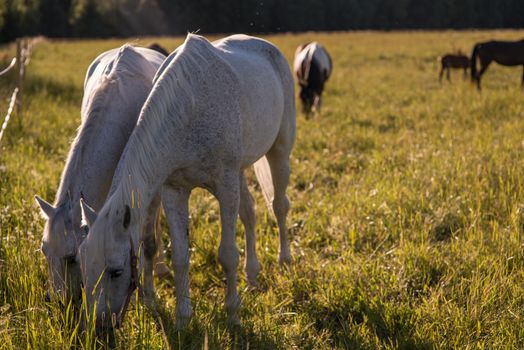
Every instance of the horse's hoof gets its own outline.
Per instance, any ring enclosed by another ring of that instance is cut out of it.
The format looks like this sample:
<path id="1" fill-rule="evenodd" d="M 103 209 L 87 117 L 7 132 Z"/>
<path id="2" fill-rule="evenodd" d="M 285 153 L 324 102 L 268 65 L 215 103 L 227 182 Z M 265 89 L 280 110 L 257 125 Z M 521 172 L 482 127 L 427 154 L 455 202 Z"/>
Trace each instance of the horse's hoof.
<path id="1" fill-rule="evenodd" d="M 192 307 L 189 305 L 185 305 L 181 306 L 179 305 L 176 310 L 176 328 L 177 330 L 181 330 L 187 327 L 191 319 L 192 315 Z"/>
<path id="2" fill-rule="evenodd" d="M 261 270 L 260 266 L 257 262 L 257 264 L 248 268 L 248 267 L 245 268 L 246 278 L 250 287 L 258 287 L 257 277 L 259 273 Z"/>
<path id="3" fill-rule="evenodd" d="M 283 255 L 285 254 L 281 254 L 279 258 L 279 265 L 282 267 L 286 266 L 290 266 L 292 261 L 291 260 L 291 256 L 289 254 Z"/>
<path id="4" fill-rule="evenodd" d="M 235 315 L 228 316 L 227 323 L 229 327 L 234 327 L 232 328 L 240 327 L 241 323 L 240 324 L 240 319 L 238 315 L 239 314 L 235 314 Z"/>
<path id="5" fill-rule="evenodd" d="M 154 294 L 152 295 L 148 293 L 147 294 L 143 296 L 142 301 L 145 306 L 150 309 L 156 309 L 156 297 Z"/>
<path id="6" fill-rule="evenodd" d="M 190 322 L 191 318 L 191 316 L 183 316 L 177 315 L 176 319 L 175 328 L 178 332 L 179 331 L 186 329 Z"/>
<path id="7" fill-rule="evenodd" d="M 171 276 L 171 273 L 169 269 L 166 264 L 162 262 L 155 265 L 154 270 L 155 276 L 161 279 L 164 279 Z"/>
<path id="8" fill-rule="evenodd" d="M 251 290 L 256 290 L 260 289 L 259 283 L 258 283 L 256 279 L 249 279 L 248 277 L 248 289 Z"/>

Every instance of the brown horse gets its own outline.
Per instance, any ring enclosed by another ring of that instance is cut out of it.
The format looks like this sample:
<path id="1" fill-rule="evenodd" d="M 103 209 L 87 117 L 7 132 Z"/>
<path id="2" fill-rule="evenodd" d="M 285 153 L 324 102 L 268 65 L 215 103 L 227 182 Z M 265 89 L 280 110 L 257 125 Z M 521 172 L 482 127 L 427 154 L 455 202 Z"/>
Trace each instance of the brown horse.
<path id="1" fill-rule="evenodd" d="M 450 81 L 450 68 L 460 69 L 464 69 L 464 77 L 468 76 L 467 75 L 467 70 L 470 66 L 470 62 L 469 58 L 460 51 L 456 54 L 447 54 L 440 58 L 441 68 L 439 75 L 439 81 L 441 81 L 445 70 L 446 72 L 446 76 L 448 81 Z"/>
<path id="2" fill-rule="evenodd" d="M 479 43 L 474 46 L 471 57 L 471 80 L 476 83 L 479 90 L 481 89 L 480 79 L 492 61 L 494 61 L 505 66 L 511 66 L 524 65 L 524 40 L 519 41 L 491 41 Z M 477 72 L 476 61 L 477 63 L 477 56 L 480 62 L 480 71 Z M 522 85 L 524 88 L 524 74 L 523 72 L 522 81 Z"/>

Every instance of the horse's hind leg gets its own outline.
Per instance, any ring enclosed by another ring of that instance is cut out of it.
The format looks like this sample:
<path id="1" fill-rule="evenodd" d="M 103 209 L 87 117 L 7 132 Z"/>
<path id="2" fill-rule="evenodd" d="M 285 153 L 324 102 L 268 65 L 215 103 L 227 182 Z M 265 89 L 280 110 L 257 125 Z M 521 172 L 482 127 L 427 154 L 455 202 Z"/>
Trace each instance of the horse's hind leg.
<path id="1" fill-rule="evenodd" d="M 176 298 L 176 306 L 175 310 L 177 327 L 181 328 L 186 326 L 190 319 L 192 314 L 192 309 L 189 291 L 189 260 L 190 256 L 189 245 L 189 222 L 188 203 L 190 191 L 183 189 L 178 190 L 166 185 L 162 188 L 162 199 L 170 231 L 172 246 L 172 258 L 173 268 L 175 273 L 174 277 Z"/>
<path id="2" fill-rule="evenodd" d="M 439 82 L 442 82 L 442 78 L 444 73 L 444 66 L 442 66 L 440 71 L 439 74 Z"/>
<path id="3" fill-rule="evenodd" d="M 221 238 L 218 257 L 226 276 L 227 289 L 226 294 L 225 306 L 228 316 L 228 323 L 236 325 L 240 323 L 238 313 L 240 306 L 240 299 L 237 289 L 237 271 L 239 260 L 239 254 L 236 242 L 236 221 L 239 214 L 240 192 L 240 174 L 236 171 L 226 171 L 223 177 L 217 181 L 215 195 L 219 202 L 221 223 Z"/>
<path id="4" fill-rule="evenodd" d="M 246 251 L 245 262 L 245 270 L 248 283 L 253 286 L 257 286 L 256 278 L 260 270 L 260 265 L 257 257 L 256 248 L 256 237 L 255 230 L 256 218 L 254 201 L 249 191 L 244 174 L 242 174 L 240 182 L 240 199 L 239 216 L 244 226 L 245 234 L 245 247 Z"/>
<path id="5" fill-rule="evenodd" d="M 521 84 L 521 87 L 524 88 L 524 64 L 523 66 L 523 72 Z"/>
<path id="6" fill-rule="evenodd" d="M 274 190 L 273 209 L 278 223 L 280 243 L 279 262 L 281 265 L 291 263 L 291 258 L 288 240 L 287 236 L 286 219 L 289 208 L 289 201 L 286 194 L 286 190 L 289 182 L 290 172 L 290 165 L 289 158 L 294 139 L 290 134 L 285 137 L 279 136 L 275 143 L 266 156 L 270 166 Z"/>

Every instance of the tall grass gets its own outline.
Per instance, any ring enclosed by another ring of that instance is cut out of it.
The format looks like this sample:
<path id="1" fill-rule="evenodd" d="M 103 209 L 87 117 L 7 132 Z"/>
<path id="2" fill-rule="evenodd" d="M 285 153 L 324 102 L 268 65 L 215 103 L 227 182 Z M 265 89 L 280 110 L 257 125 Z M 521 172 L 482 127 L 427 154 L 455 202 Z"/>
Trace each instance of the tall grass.
<path id="1" fill-rule="evenodd" d="M 250 185 L 258 204 L 258 251 L 263 269 L 258 290 L 250 290 L 241 271 L 239 284 L 243 301 L 242 328 L 228 329 L 223 309 L 224 277 L 218 264 L 219 212 L 215 199 L 203 191 L 196 191 L 191 200 L 191 290 L 195 313 L 186 331 L 177 331 L 173 324 L 175 295 L 171 281 L 156 281 L 161 302 L 158 317 L 136 302 L 127 315 L 123 328 L 115 334 L 118 348 L 153 348 L 348 349 L 524 349 L 524 185 L 524 96 L 519 85 L 523 68 L 490 67 L 484 78 L 482 94 L 473 89 L 460 72 L 452 73 L 452 82 L 439 84 L 437 56 L 460 48 L 468 52 L 475 42 L 492 38 L 518 39 L 524 33 L 516 31 L 443 32 L 365 32 L 268 36 L 291 60 L 297 44 L 318 39 L 333 56 L 334 72 L 325 92 L 322 114 L 308 121 L 299 113 L 297 141 L 292 160 L 292 176 L 289 194 L 292 204 L 289 220 L 293 265 L 288 271 L 277 267 L 277 228 L 253 179 Z M 69 147 L 78 125 L 83 78 L 89 62 L 101 52 L 125 41 L 49 41 L 37 45 L 27 75 L 24 114 L 13 120 L 0 147 L 0 348 L 92 349 L 100 346 L 89 328 L 86 336 L 78 329 L 75 315 L 54 303 L 44 302 L 47 274 L 44 256 L 39 250 L 43 224 L 32 198 L 35 193 L 52 200 Z M 156 40 L 173 50 L 184 38 L 163 38 Z M 243 229 L 239 224 L 238 243 L 243 256 Z M 10 89 L 0 84 L 4 102 Z M 153 40 L 143 39 L 135 42 L 147 44 Z"/>

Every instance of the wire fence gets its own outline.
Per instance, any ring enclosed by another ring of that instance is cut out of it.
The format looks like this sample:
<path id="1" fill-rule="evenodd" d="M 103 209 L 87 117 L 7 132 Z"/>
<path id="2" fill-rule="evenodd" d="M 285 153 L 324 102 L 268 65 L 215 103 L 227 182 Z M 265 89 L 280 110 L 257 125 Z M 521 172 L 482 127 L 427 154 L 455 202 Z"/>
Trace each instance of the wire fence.
<path id="1" fill-rule="evenodd" d="M 0 79 L 2 77 L 15 68 L 16 75 L 15 86 L 10 98 L 9 106 L 0 130 L 0 141 L 1 141 L 16 105 L 16 111 L 19 116 L 22 112 L 23 82 L 25 75 L 25 67 L 29 64 L 32 48 L 32 41 L 27 38 L 21 38 L 16 41 L 17 52 L 16 53 L 16 57 L 13 58 L 8 66 L 0 72 Z"/>

